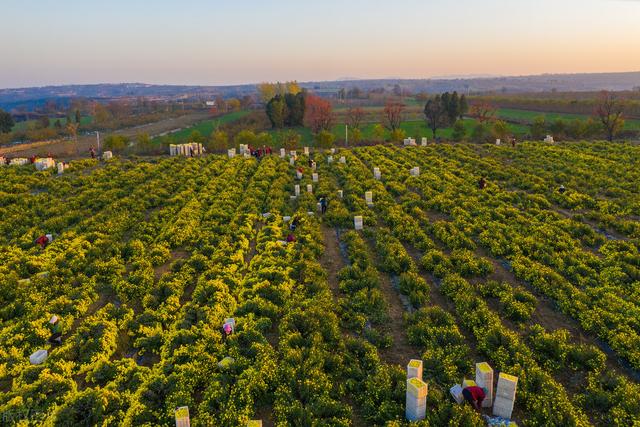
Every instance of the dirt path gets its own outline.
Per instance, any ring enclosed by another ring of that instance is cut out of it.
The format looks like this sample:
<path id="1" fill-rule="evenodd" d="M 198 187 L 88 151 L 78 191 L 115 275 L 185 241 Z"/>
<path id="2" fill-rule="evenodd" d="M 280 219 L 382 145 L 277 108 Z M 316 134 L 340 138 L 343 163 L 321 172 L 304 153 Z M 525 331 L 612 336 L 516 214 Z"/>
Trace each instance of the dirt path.
<path id="1" fill-rule="evenodd" d="M 404 316 L 407 311 L 399 293 L 394 286 L 391 276 L 379 270 L 380 289 L 387 304 L 387 309 L 389 317 L 389 321 L 384 330 L 390 334 L 393 339 L 393 342 L 390 348 L 380 350 L 380 355 L 383 361 L 389 364 L 399 365 L 404 368 L 410 359 L 421 359 L 421 353 L 418 348 L 410 344 L 407 336 Z M 369 251 L 375 255 L 375 249 L 374 244 L 371 240 L 365 239 L 369 247 Z"/>
<path id="2" fill-rule="evenodd" d="M 325 249 L 319 263 L 327 273 L 327 280 L 333 296 L 334 301 L 337 303 L 340 296 L 338 272 L 348 264 L 346 256 L 340 248 L 339 239 L 339 230 L 322 224 L 321 229 Z M 354 427 L 367 427 L 360 409 L 355 403 L 351 397 L 347 396 L 345 403 L 351 407 L 351 422 Z M 344 336 L 351 336 L 350 332 L 343 331 Z"/>
<path id="3" fill-rule="evenodd" d="M 399 295 L 393 286 L 391 278 L 388 274 L 380 273 L 380 288 L 388 305 L 388 312 L 390 319 L 387 328 L 393 338 L 393 343 L 390 348 L 381 350 L 381 357 L 386 363 L 399 365 L 404 368 L 410 359 L 421 359 L 421 353 L 418 349 L 409 343 L 408 337 L 406 331 L 406 325 L 404 319 L 405 310 Z"/>
<path id="4" fill-rule="evenodd" d="M 325 225 L 322 225 L 321 230 L 322 232 L 325 249 L 319 262 L 327 273 L 327 280 L 335 300 L 337 300 L 340 293 L 339 286 L 338 272 L 347 264 L 340 249 L 338 241 L 338 231 Z"/>

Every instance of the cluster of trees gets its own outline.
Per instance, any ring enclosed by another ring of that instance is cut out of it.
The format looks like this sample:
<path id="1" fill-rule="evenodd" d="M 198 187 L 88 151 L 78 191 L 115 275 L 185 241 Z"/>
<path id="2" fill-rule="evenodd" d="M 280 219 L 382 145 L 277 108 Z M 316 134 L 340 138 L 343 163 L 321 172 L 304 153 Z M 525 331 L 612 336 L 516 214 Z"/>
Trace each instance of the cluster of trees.
<path id="1" fill-rule="evenodd" d="M 297 94 L 287 93 L 283 95 L 277 94 L 266 103 L 266 113 L 273 128 L 280 129 L 286 127 L 299 126 L 303 126 L 306 107 L 305 92 L 298 92 Z"/>
<path id="2" fill-rule="evenodd" d="M 456 91 L 452 93 L 446 92 L 440 95 L 437 95 L 427 100 L 424 109 L 425 118 L 428 126 L 432 131 L 434 139 L 437 135 L 437 129 L 454 125 L 457 121 L 462 119 L 463 115 L 467 113 L 468 109 L 468 103 L 465 95 L 459 96 Z"/>

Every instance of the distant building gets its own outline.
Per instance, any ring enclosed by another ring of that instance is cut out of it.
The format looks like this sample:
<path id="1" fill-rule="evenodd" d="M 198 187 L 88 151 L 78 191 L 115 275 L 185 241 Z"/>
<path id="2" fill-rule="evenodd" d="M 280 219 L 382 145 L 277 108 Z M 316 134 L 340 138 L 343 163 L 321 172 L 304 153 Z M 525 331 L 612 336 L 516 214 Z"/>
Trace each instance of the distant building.
<path id="1" fill-rule="evenodd" d="M 206 101 L 206 106 L 209 107 L 214 107 L 216 106 L 216 102 L 214 101 Z"/>

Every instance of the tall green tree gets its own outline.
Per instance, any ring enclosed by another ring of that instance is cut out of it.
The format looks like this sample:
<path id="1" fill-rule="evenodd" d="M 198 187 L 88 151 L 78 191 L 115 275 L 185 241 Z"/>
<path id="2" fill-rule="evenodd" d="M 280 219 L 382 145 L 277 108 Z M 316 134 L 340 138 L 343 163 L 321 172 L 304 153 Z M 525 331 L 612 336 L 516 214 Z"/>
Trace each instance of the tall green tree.
<path id="1" fill-rule="evenodd" d="M 466 95 L 463 94 L 459 99 L 458 117 L 462 120 L 465 114 L 467 114 L 467 113 L 469 109 L 469 105 L 467 100 Z"/>
<path id="2" fill-rule="evenodd" d="M 434 140 L 437 136 L 437 130 L 447 125 L 448 116 L 446 108 L 441 95 L 437 95 L 427 101 L 424 108 L 424 114 L 428 126 L 432 131 Z"/>
<path id="3" fill-rule="evenodd" d="M 267 115 L 273 128 L 284 128 L 286 120 L 288 114 L 286 102 L 282 96 L 276 95 L 267 103 L 266 110 Z"/>
<path id="4" fill-rule="evenodd" d="M 299 92 L 295 94 L 289 93 L 284 96 L 287 109 L 287 115 L 285 121 L 285 126 L 303 126 L 303 124 L 306 106 L 305 100 L 305 96 L 304 92 Z"/>
<path id="5" fill-rule="evenodd" d="M 448 104 L 446 104 L 447 113 L 449 124 L 451 125 L 455 123 L 460 114 L 460 102 L 458 94 L 455 90 L 449 98 Z"/>
<path id="6" fill-rule="evenodd" d="M 11 114 L 1 109 L 0 110 L 0 133 L 6 133 L 10 132 L 15 124 L 15 123 Z"/>

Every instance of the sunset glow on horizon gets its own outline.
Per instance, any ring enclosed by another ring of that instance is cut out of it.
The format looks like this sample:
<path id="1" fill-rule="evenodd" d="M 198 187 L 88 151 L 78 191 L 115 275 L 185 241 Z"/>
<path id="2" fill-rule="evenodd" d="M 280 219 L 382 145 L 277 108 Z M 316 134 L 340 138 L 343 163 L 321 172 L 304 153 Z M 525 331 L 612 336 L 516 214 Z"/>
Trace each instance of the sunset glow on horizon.
<path id="1" fill-rule="evenodd" d="M 462 1 L 376 0 L 275 1 L 243 0 L 234 2 L 197 0 L 169 1 L 116 0 L 102 3 L 73 0 L 63 2 L 4 0 L 0 33 L 7 42 L 0 45 L 0 88 L 55 84 L 137 82 L 167 84 L 233 84 L 292 80 L 309 81 L 345 78 L 423 78 L 458 75 L 526 75 L 530 74 L 633 71 L 640 71 L 640 0 L 508 0 Z"/>

